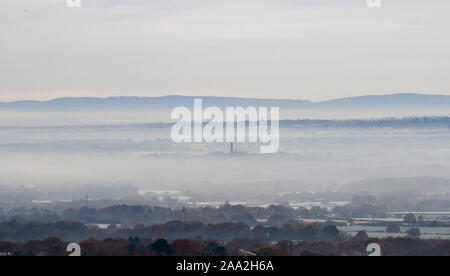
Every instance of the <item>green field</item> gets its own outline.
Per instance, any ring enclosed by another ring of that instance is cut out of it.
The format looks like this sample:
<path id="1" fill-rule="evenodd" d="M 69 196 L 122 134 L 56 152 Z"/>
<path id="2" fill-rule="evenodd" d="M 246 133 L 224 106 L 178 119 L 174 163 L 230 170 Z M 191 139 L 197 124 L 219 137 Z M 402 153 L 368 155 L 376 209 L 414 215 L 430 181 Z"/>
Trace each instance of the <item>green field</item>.
<path id="1" fill-rule="evenodd" d="M 395 234 L 397 233 L 386 233 L 386 226 L 368 226 L 356 225 L 354 226 L 338 226 L 339 231 L 347 233 L 351 235 L 355 235 L 359 231 L 366 231 L 369 237 L 383 238 L 388 237 L 401 237 L 406 236 L 406 231 L 412 227 L 401 227 L 401 233 Z M 420 238 L 431 239 L 450 239 L 450 227 L 415 227 L 419 228 L 422 234 L 421 234 Z"/>

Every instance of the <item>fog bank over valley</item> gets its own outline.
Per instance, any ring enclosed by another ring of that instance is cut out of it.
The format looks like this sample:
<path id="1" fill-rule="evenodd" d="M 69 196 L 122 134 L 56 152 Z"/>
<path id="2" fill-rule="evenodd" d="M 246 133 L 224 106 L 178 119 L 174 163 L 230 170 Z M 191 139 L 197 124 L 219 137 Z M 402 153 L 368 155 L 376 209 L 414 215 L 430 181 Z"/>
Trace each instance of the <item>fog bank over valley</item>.
<path id="1" fill-rule="evenodd" d="M 280 150 L 277 154 L 259 155 L 259 144 L 239 143 L 234 145 L 238 153 L 229 155 L 230 143 L 186 143 L 176 144 L 171 141 L 170 135 L 171 123 L 157 123 L 138 121 L 110 122 L 106 124 L 95 124 L 91 121 L 61 124 L 64 118 L 50 117 L 33 126 L 21 125 L 8 125 L 9 121 L 2 118 L 0 126 L 0 186 L 13 188 L 24 187 L 38 189 L 70 190 L 77 189 L 70 199 L 79 199 L 84 197 L 88 188 L 98 186 L 133 187 L 136 193 L 157 190 L 174 190 L 189 193 L 229 195 L 245 200 L 244 194 L 253 199 L 267 194 L 293 192 L 317 192 L 338 191 L 346 184 L 370 179 L 409 178 L 428 177 L 450 179 L 450 126 L 448 117 L 417 117 L 370 119 L 355 118 L 344 120 L 280 120 Z M 27 111 L 41 115 L 38 111 Z M 121 198 L 119 192 L 114 197 Z"/>

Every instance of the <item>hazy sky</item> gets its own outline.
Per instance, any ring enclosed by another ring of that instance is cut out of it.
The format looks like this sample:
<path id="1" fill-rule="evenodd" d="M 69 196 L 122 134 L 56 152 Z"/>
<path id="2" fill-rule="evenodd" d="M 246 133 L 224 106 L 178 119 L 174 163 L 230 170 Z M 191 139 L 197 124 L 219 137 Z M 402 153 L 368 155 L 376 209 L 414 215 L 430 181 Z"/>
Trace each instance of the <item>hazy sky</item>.
<path id="1" fill-rule="evenodd" d="M 410 92 L 436 94 L 450 94 L 450 0 L 382 0 L 383 8 L 369 9 L 364 0 L 82 0 L 82 9 L 71 9 L 66 6 L 66 0 L 2 0 L 0 4 L 0 101 L 23 99 L 45 99 L 70 96 L 95 96 L 99 97 L 123 95 L 156 96 L 172 94 L 285 98 L 319 100 L 349 96 Z"/>

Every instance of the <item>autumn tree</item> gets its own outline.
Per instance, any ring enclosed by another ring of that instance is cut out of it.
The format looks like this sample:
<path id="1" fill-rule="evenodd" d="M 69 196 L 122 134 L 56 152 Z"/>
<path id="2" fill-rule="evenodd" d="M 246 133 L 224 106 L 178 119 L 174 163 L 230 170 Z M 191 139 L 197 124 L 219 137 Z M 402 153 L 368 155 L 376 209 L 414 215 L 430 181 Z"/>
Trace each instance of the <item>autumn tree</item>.
<path id="1" fill-rule="evenodd" d="M 420 237 L 421 233 L 420 229 L 416 228 L 412 228 L 407 231 L 407 235 L 411 237 L 416 238 Z"/>
<path id="2" fill-rule="evenodd" d="M 400 233 L 401 229 L 400 226 L 399 226 L 395 224 L 389 224 L 386 229 L 386 232 L 389 233 Z"/>
<path id="3" fill-rule="evenodd" d="M 408 213 L 408 214 L 404 216 L 404 221 L 406 224 L 412 226 L 410 225 L 415 225 L 417 222 L 415 215 L 412 213 Z"/>

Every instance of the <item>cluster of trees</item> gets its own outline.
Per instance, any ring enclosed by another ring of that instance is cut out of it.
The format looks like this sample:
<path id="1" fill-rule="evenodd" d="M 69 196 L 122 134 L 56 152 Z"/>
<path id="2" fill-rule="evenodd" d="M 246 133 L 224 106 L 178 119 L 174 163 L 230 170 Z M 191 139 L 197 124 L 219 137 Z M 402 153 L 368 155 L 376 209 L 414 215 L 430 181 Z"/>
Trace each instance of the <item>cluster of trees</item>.
<path id="1" fill-rule="evenodd" d="M 328 213 L 327 209 L 318 207 L 313 207 L 312 209 L 300 208 L 296 209 L 279 205 L 272 205 L 266 208 L 258 207 L 248 207 L 241 205 L 231 205 L 226 203 L 219 208 L 208 207 L 192 208 L 183 208 L 175 209 L 164 207 L 137 206 L 119 205 L 102 208 L 90 208 L 84 207 L 76 209 L 67 209 L 59 212 L 36 208 L 28 209 L 14 209 L 7 212 L 0 212 L 0 220 L 35 221 L 47 221 L 51 222 L 66 221 L 74 221 L 86 223 L 117 224 L 127 226 L 131 226 L 141 223 L 146 225 L 153 224 L 160 224 L 175 220 L 192 221 L 200 221 L 207 224 L 211 223 L 240 222 L 252 226 L 257 224 L 262 221 L 268 221 L 268 224 L 274 226 L 280 226 L 290 220 L 297 218 L 325 218 Z"/>
<path id="2" fill-rule="evenodd" d="M 332 212 L 336 217 L 343 218 L 381 218 L 386 217 L 387 208 L 383 205 L 376 205 L 364 203 L 356 204 L 344 206 L 338 206 L 333 208 Z"/>
<path id="3" fill-rule="evenodd" d="M 328 241 L 303 241 L 299 242 L 289 241 L 280 241 L 276 243 L 271 243 L 262 239 L 236 238 L 226 242 L 200 238 L 184 238 L 175 240 L 171 242 L 165 239 L 142 239 L 138 237 L 131 237 L 127 239 L 122 238 L 97 240 L 93 239 L 86 240 L 80 243 L 82 256 L 254 256 L 300 256 L 323 255 L 361 256 L 369 254 L 366 250 L 368 244 L 373 243 L 379 244 L 381 248 L 381 254 L 385 256 L 450 256 L 450 241 L 436 240 L 425 240 L 409 238 L 390 238 L 384 239 L 354 238 L 347 240 L 338 237 Z M 40 241 L 29 241 L 25 243 L 0 241 L 0 253 L 5 253 L 14 256 L 34 256 L 38 255 L 59 256 L 65 256 L 69 254 L 66 250 L 68 243 L 55 238 L 50 238 Z"/>
<path id="4" fill-rule="evenodd" d="M 190 238 L 197 237 L 211 238 L 219 240 L 230 240 L 234 238 L 257 238 L 269 241 L 292 240 L 330 240 L 336 237 L 340 234 L 336 226 L 332 225 L 318 226 L 320 225 L 305 225 L 295 221 L 291 221 L 280 227 L 257 225 L 252 228 L 246 224 L 242 223 L 230 223 L 206 224 L 196 221 L 191 222 L 173 221 L 163 224 L 156 224 L 148 226 L 140 224 L 130 228 L 119 228 L 115 225 L 110 225 L 107 229 L 102 229 L 96 226 L 88 226 L 82 223 L 65 221 L 53 223 L 49 222 L 31 222 L 23 223 L 14 220 L 10 221 L 5 221 L 0 223 L 0 240 L 14 240 L 18 241 L 41 240 L 52 237 L 55 237 L 63 240 L 78 241 L 84 240 L 92 238 L 97 239 L 103 239 L 111 237 L 121 237 L 138 236 L 142 238 L 146 238 L 163 237 L 170 240 L 174 240 L 180 237 L 186 237 Z"/>
<path id="5" fill-rule="evenodd" d="M 167 256 L 171 255 L 182 256 L 227 256 L 227 250 L 216 241 L 210 240 L 204 240 L 200 238 L 182 239 L 177 239 L 171 243 L 164 239 L 141 239 L 138 237 L 131 237 L 127 239 L 121 238 L 107 238 L 102 240 L 90 239 L 80 242 L 81 256 Z M 67 256 L 72 253 L 67 251 L 68 243 L 56 238 L 49 238 L 41 241 L 37 240 L 29 241 L 25 243 L 17 242 L 8 242 L 6 241 L 0 242 L 0 253 L 11 256 Z"/>
<path id="6" fill-rule="evenodd" d="M 69 221 L 75 221 L 85 223 L 114 224 L 119 224 L 123 226 L 133 226 L 139 223 L 147 225 L 152 224 L 160 224 L 175 220 L 192 221 L 198 221 L 208 224 L 212 223 L 239 222 L 244 223 L 250 226 L 254 226 L 263 222 L 267 225 L 279 227 L 293 219 L 346 219 L 354 217 L 385 217 L 386 208 L 381 206 L 366 204 L 335 207 L 332 211 L 316 206 L 309 209 L 302 207 L 296 209 L 281 205 L 272 205 L 266 208 L 260 207 L 249 207 L 242 205 L 231 205 L 226 203 L 219 208 L 208 207 L 192 208 L 183 208 L 175 209 L 164 207 L 160 207 L 119 205 L 102 208 L 93 208 L 83 207 L 76 209 L 66 209 L 58 212 L 35 208 L 27 209 L 22 208 L 9 210 L 8 212 L 0 212 L 0 221 L 5 220 L 28 221 L 46 221 L 50 222 Z"/>

